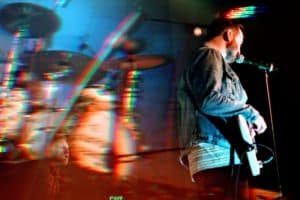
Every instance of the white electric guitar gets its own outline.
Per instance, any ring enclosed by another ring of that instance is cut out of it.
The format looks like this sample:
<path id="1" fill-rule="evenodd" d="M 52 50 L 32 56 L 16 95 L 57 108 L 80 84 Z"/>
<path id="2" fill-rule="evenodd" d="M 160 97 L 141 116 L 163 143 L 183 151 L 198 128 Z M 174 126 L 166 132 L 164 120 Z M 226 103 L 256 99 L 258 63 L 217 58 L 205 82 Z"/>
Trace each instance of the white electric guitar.
<path id="1" fill-rule="evenodd" d="M 262 162 L 258 160 L 256 155 L 257 153 L 257 147 L 255 143 L 254 137 L 255 133 L 251 133 L 255 131 L 250 129 L 246 120 L 242 115 L 238 115 L 238 120 L 240 131 L 241 134 L 243 139 L 252 146 L 254 148 L 246 152 L 249 165 L 251 172 L 253 176 L 257 176 L 260 175 L 260 170 L 262 167 Z"/>

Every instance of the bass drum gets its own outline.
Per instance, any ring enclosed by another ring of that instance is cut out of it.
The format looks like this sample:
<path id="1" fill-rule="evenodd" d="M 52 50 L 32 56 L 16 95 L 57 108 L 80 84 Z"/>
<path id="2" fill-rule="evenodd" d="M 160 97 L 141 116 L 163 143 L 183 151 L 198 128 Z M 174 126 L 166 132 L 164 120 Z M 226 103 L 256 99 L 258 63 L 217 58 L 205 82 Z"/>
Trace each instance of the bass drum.
<path id="1" fill-rule="evenodd" d="M 0 102 L 0 139 L 4 140 L 4 138 L 12 140 L 16 139 L 21 133 L 21 129 L 22 129 L 25 117 L 25 115 L 27 111 L 29 103 L 28 94 L 24 89 L 20 88 L 16 88 L 8 91 L 1 91 Z"/>
<path id="2" fill-rule="evenodd" d="M 71 158 L 78 166 L 97 172 L 107 173 L 111 171 L 108 165 L 107 156 L 111 150 L 112 144 L 112 130 L 115 119 L 115 114 L 114 110 L 116 97 L 114 95 L 106 91 L 104 91 L 98 88 L 84 88 L 74 106 L 74 108 L 71 112 L 71 116 L 68 117 L 69 120 L 73 120 L 73 128 L 71 133 L 69 133 L 69 141 Z"/>

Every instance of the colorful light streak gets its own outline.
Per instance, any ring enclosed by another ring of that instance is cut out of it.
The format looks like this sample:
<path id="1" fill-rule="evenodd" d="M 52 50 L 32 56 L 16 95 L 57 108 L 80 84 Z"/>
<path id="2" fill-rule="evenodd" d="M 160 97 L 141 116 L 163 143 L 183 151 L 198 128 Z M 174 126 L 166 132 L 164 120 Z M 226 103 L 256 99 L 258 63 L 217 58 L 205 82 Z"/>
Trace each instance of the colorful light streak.
<path id="1" fill-rule="evenodd" d="M 248 18 L 254 17 L 259 13 L 261 13 L 265 11 L 265 7 L 261 6 L 247 6 L 243 7 L 239 7 L 233 8 L 225 12 L 223 16 L 226 18 L 231 19 Z"/>

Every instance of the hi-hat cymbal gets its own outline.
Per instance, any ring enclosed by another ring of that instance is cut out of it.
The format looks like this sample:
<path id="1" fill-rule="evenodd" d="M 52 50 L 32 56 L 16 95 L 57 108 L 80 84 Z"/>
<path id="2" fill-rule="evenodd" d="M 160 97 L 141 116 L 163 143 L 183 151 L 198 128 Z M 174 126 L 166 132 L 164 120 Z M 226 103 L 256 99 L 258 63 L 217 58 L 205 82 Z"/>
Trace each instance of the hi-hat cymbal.
<path id="1" fill-rule="evenodd" d="M 73 81 L 79 76 L 80 76 L 83 70 L 89 63 L 93 59 L 88 56 L 76 52 L 52 50 L 53 51 L 42 51 L 35 53 L 30 54 L 23 56 L 24 61 L 22 62 L 27 63 L 30 70 L 36 75 L 39 80 L 54 80 Z"/>
<path id="2" fill-rule="evenodd" d="M 117 59 L 111 59 L 106 61 L 101 65 L 101 69 L 106 71 L 115 70 L 143 70 L 147 69 L 162 66 L 160 65 L 165 64 L 171 60 L 167 57 L 162 55 L 129 55 L 128 57 Z"/>
<path id="3" fill-rule="evenodd" d="M 41 6 L 29 3 L 10 3 L 3 7 L 0 11 L 0 23 L 4 29 L 11 33 L 15 33 L 23 30 L 24 34 L 22 37 L 33 38 L 39 38 L 46 37 L 57 31 L 60 25 L 60 22 L 57 16 L 50 10 Z"/>
<path id="4" fill-rule="evenodd" d="M 130 38 L 127 36 L 123 36 L 118 40 L 114 46 L 114 48 L 119 48 L 129 54 L 135 54 L 142 50 L 144 47 L 145 49 L 145 41 L 141 39 Z"/>

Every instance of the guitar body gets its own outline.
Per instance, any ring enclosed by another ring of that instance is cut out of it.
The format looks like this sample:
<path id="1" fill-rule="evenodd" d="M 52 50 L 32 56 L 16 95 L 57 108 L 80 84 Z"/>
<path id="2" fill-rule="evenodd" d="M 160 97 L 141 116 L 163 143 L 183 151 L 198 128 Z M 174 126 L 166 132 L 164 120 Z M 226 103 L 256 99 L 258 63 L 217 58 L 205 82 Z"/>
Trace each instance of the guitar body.
<path id="1" fill-rule="evenodd" d="M 253 148 L 248 150 L 246 153 L 248 162 L 251 172 L 253 176 L 257 176 L 260 175 L 260 169 L 262 168 L 262 164 L 261 161 L 258 160 L 256 154 L 257 156 L 257 150 L 254 138 L 254 134 L 251 134 L 253 130 L 250 129 L 246 120 L 242 115 L 238 115 L 238 122 L 240 130 L 241 135 L 243 140 L 252 146 Z"/>

